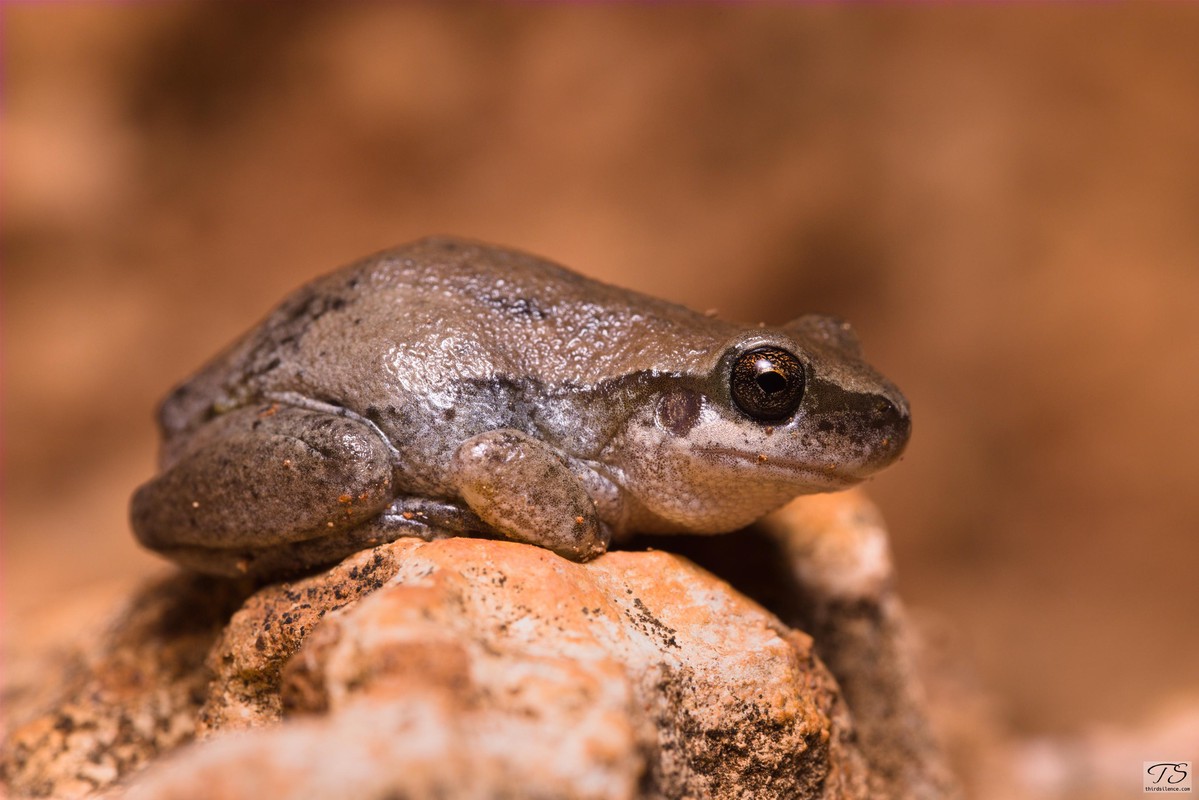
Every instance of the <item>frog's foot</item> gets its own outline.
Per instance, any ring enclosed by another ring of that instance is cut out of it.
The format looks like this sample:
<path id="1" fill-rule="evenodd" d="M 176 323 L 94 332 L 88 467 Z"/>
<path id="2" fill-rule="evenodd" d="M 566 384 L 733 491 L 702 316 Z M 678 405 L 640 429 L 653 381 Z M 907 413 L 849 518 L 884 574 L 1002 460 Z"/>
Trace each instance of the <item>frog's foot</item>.
<path id="1" fill-rule="evenodd" d="M 496 534 L 471 511 L 445 502 L 415 497 L 402 497 L 394 500 L 382 513 L 354 528 L 327 533 L 309 539 L 283 543 L 264 549 L 240 547 L 216 548 L 189 546 L 161 547 L 155 548 L 179 563 L 201 571 L 229 575 L 251 575 L 276 578 L 293 576 L 335 563 L 357 552 L 407 537 L 431 541 L 458 536 L 493 538 Z"/>
<path id="2" fill-rule="evenodd" d="M 265 549 L 258 549 L 243 547 L 211 548 L 192 545 L 155 547 L 156 550 L 177 563 L 200 572 L 230 576 L 248 575 L 260 578 L 276 579 L 293 578 L 336 563 L 357 552 L 386 543 L 407 534 L 394 532 L 389 535 L 372 527 L 369 522 L 361 526 L 305 540 L 284 543 Z"/>
<path id="3" fill-rule="evenodd" d="M 365 524 L 388 542 L 401 537 L 413 537 L 431 541 L 458 536 L 489 538 L 494 535 L 489 526 L 470 510 L 447 502 L 417 497 L 398 497 L 382 514 Z"/>
<path id="4" fill-rule="evenodd" d="M 454 457 L 455 482 L 461 495 L 475 515 L 489 527 L 512 540 L 541 546 L 571 560 L 585 561 L 604 553 L 611 538 L 611 528 L 600 519 L 594 502 L 564 456 L 544 443 L 516 430 L 502 429 L 487 432 L 469 439 L 460 446 Z"/>

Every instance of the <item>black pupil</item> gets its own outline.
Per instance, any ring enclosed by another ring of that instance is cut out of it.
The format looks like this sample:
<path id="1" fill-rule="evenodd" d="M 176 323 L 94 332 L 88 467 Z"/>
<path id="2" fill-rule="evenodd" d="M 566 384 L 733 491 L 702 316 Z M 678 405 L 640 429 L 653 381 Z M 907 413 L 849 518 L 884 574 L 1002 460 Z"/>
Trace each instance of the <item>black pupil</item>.
<path id="1" fill-rule="evenodd" d="M 786 377 L 774 369 L 772 365 L 765 361 L 758 361 L 758 369 L 766 368 L 757 376 L 757 384 L 762 390 L 768 394 L 772 394 L 786 390 L 788 382 Z"/>

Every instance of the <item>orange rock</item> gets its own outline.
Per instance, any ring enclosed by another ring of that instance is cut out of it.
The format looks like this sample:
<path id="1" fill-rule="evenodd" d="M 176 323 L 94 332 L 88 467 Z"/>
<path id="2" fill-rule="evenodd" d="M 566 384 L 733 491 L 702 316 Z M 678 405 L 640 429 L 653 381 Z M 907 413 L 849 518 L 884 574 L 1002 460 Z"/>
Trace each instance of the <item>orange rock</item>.
<path id="1" fill-rule="evenodd" d="M 160 799 L 181 797 L 277 798 L 420 796 L 590 798 L 891 798 L 952 796 L 927 729 L 902 634 L 906 631 L 893 588 L 884 532 L 867 501 L 851 493 L 783 509 L 758 532 L 725 537 L 673 537 L 722 576 L 665 551 L 617 551 L 580 565 L 533 546 L 477 539 L 403 540 L 358 553 L 325 572 L 252 591 L 249 584 L 177 575 L 130 598 L 125 613 L 75 671 L 45 713 L 12 730 L 0 758 L 12 796 L 82 796 L 120 781 L 122 796 Z M 816 634 L 815 643 L 732 587 L 784 601 L 778 611 Z"/>

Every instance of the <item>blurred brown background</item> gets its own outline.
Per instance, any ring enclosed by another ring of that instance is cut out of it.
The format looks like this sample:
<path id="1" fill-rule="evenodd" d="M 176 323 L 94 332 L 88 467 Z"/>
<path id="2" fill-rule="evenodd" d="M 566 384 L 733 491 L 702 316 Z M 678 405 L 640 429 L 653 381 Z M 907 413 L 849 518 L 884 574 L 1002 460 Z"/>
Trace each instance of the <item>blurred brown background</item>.
<path id="1" fill-rule="evenodd" d="M 4 5 L 3 140 L 4 593 L 10 623 L 90 585 L 162 568 L 134 546 L 124 519 L 128 493 L 153 472 L 153 407 L 162 394 L 304 280 L 374 250 L 440 231 L 529 249 L 601 278 L 741 320 L 780 322 L 807 310 L 832 311 L 853 320 L 873 361 L 909 394 L 917 426 L 907 458 L 869 486 L 890 521 L 906 600 L 952 629 L 1007 722 L 1027 734 L 1139 723 L 1199 689 L 1199 335 L 1199 6 L 993 7 L 433 6 L 383 3 L 88 5 Z"/>

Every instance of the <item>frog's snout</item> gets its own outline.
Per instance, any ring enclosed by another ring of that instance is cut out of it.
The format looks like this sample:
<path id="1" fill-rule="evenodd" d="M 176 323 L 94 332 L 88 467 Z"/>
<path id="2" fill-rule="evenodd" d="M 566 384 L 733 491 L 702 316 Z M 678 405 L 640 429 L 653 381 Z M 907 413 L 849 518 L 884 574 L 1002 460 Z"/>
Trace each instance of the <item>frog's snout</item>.
<path id="1" fill-rule="evenodd" d="M 905 398 L 898 391 L 878 396 L 868 424 L 876 432 L 875 443 L 876 450 L 863 472 L 869 474 L 890 464 L 897 460 L 906 447 L 911 431 L 911 418 L 909 408 Z"/>

